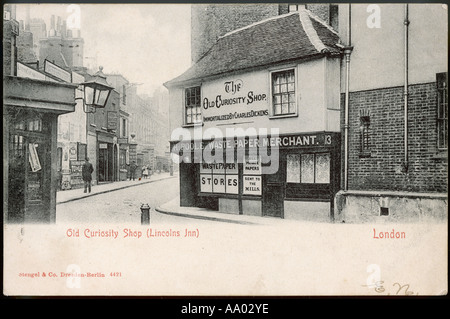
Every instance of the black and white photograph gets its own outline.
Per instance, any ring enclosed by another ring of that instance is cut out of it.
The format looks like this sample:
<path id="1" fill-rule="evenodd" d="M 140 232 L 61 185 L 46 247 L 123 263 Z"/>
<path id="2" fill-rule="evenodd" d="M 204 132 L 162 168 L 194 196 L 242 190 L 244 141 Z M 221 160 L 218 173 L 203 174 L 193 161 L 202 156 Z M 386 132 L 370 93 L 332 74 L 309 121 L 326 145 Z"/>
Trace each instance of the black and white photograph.
<path id="1" fill-rule="evenodd" d="M 139 296 L 143 297 L 316 296 L 440 296 L 448 294 L 448 9 L 445 3 L 75 3 L 8 3 L 3 5 L 3 296 Z M 270 314 L 270 304 L 208 306 L 190 302 L 174 310 L 177 314 L 228 315 L 239 313 Z"/>

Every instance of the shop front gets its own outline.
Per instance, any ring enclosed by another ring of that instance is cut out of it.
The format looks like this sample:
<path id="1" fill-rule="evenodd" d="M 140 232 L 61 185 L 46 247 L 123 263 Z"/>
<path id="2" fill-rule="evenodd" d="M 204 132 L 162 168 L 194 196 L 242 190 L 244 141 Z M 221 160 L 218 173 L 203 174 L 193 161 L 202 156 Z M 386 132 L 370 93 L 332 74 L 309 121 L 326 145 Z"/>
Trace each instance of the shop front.
<path id="1" fill-rule="evenodd" d="M 340 169 L 340 134 L 335 132 L 315 132 L 309 133 L 225 139 L 218 141 L 187 141 L 172 143 L 172 154 L 178 155 L 180 160 L 180 202 L 182 206 L 194 206 L 212 209 L 225 213 L 286 218 L 292 219 L 329 220 L 333 218 L 333 197 L 339 191 Z M 304 210 L 306 202 L 309 209 Z M 317 209 L 310 209 L 315 205 Z"/>
<path id="2" fill-rule="evenodd" d="M 179 162 L 180 191 L 180 205 L 203 207 L 226 213 L 296 219 L 306 219 L 330 221 L 333 217 L 333 199 L 340 187 L 340 79 L 339 74 L 341 49 L 336 45 L 340 39 L 333 30 L 327 27 L 308 11 L 304 10 L 261 21 L 243 28 L 232 31 L 220 37 L 211 49 L 200 60 L 184 73 L 165 84 L 170 93 L 171 143 L 172 159 Z M 281 49 L 274 43 L 290 43 Z"/>
<path id="3" fill-rule="evenodd" d="M 18 223 L 48 223 L 55 222 L 56 214 L 56 189 L 58 184 L 57 167 L 57 129 L 58 115 L 74 111 L 75 86 L 73 85 L 8 76 L 4 78 L 4 101 L 3 131 L 4 151 L 4 175 L 4 189 L 8 191 L 4 193 L 4 221 Z"/>

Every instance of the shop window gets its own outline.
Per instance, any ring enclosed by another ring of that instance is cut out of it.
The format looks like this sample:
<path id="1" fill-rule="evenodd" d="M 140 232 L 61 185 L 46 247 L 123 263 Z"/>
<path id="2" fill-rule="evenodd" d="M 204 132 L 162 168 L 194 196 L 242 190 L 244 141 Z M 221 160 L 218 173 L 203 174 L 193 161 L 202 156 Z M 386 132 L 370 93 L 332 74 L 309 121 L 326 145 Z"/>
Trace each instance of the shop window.
<path id="1" fill-rule="evenodd" d="M 200 163 L 200 192 L 205 193 L 235 194 L 238 194 L 239 190 L 238 167 L 237 163 Z"/>
<path id="2" fill-rule="evenodd" d="M 370 116 L 366 115 L 360 117 L 360 157 L 365 157 L 370 156 Z"/>
<path id="3" fill-rule="evenodd" d="M 448 85 L 447 87 L 448 80 L 448 76 L 446 72 L 444 73 L 438 73 L 436 77 L 437 77 L 437 91 L 438 95 L 437 104 L 437 134 L 438 148 L 442 150 L 448 149 Z"/>
<path id="4" fill-rule="evenodd" d="M 33 118 L 29 118 L 21 120 L 15 123 L 14 126 L 16 130 L 23 130 L 37 132 L 41 132 L 43 128 L 43 126 L 42 119 L 38 117 L 31 117 Z"/>
<path id="5" fill-rule="evenodd" d="M 296 98 L 295 85 L 296 87 L 295 78 L 295 73 L 294 69 L 286 70 L 285 71 L 273 72 L 271 76 L 272 86 L 272 114 L 275 116 L 285 115 L 296 114 Z"/>
<path id="6" fill-rule="evenodd" d="M 202 123 L 201 102 L 201 93 L 200 86 L 196 87 L 186 88 L 185 91 L 185 124 L 189 125 L 190 124 Z"/>
<path id="7" fill-rule="evenodd" d="M 288 154 L 286 160 L 286 179 L 287 183 L 316 184 L 326 184 L 330 182 L 330 153 L 319 153 L 315 154 L 311 153 L 312 154 Z"/>

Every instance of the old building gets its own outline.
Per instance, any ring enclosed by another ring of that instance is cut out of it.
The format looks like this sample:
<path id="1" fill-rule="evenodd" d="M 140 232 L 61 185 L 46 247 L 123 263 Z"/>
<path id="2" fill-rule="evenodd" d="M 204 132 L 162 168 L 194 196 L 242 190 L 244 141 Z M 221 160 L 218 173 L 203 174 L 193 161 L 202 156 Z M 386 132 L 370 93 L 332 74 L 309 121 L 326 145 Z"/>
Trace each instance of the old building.
<path id="1" fill-rule="evenodd" d="M 342 65 L 341 100 L 342 118 L 343 190 L 337 198 L 336 220 L 349 222 L 372 221 L 417 221 L 436 217 L 440 219 L 447 217 L 448 169 L 448 69 L 447 8 L 440 4 L 383 4 L 377 5 L 354 4 L 340 6 L 339 32 L 343 43 L 346 47 Z"/>
<path id="2" fill-rule="evenodd" d="M 203 55 L 184 74 L 164 84 L 170 91 L 171 152 L 179 156 L 180 184 L 180 205 L 205 207 L 228 213 L 303 219 L 330 220 L 333 214 L 333 201 L 335 193 L 340 189 L 340 104 L 339 99 L 341 50 L 337 32 L 305 7 L 300 6 L 290 13 L 275 15 L 220 35 L 209 50 Z"/>
<path id="3" fill-rule="evenodd" d="M 5 222 L 24 223 L 54 223 L 56 218 L 57 158 L 57 128 L 59 115 L 75 111 L 75 93 L 76 85 L 43 79 L 37 79 L 17 76 L 17 47 L 16 40 L 19 29 L 19 24 L 15 19 L 14 10 L 8 4 L 5 8 L 3 24 L 3 68 L 4 72 L 3 83 L 3 176 L 4 183 L 3 199 L 3 217 Z"/>
<path id="4" fill-rule="evenodd" d="M 94 166 L 93 179 L 93 183 L 110 182 L 118 181 L 120 177 L 119 166 L 119 145 L 117 136 L 120 116 L 119 109 L 120 105 L 119 98 L 119 94 L 116 90 L 112 90 L 104 108 L 98 109 L 93 113 L 87 113 L 87 127 L 88 145 L 87 154 Z M 97 75 L 102 73 L 101 69 Z"/>

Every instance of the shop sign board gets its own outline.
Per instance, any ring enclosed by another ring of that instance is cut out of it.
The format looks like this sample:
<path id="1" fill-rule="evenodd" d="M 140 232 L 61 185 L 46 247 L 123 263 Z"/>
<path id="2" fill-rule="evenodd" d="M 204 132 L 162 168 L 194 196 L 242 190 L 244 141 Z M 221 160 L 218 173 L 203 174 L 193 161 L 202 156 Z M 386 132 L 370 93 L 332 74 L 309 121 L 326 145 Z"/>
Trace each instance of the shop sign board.
<path id="1" fill-rule="evenodd" d="M 46 75 L 22 63 L 18 62 L 17 63 L 17 76 L 20 77 L 28 78 L 38 80 L 46 80 Z"/>
<path id="2" fill-rule="evenodd" d="M 253 195 L 262 196 L 262 189 L 261 166 L 261 161 L 260 156 L 253 155 L 249 155 L 244 158 L 243 167 L 243 195 Z"/>
<path id="3" fill-rule="evenodd" d="M 211 193 L 234 194 L 238 194 L 239 188 L 238 167 L 237 163 L 202 163 L 200 166 L 200 191 L 203 193 Z"/>
<path id="4" fill-rule="evenodd" d="M 64 81 L 68 83 L 72 83 L 72 74 L 69 72 L 54 64 L 47 60 L 45 60 L 44 63 L 44 72 L 45 72 L 54 76 L 59 79 Z"/>
<path id="5" fill-rule="evenodd" d="M 258 76 L 253 73 L 240 76 L 239 78 L 222 79 L 202 84 L 202 100 L 201 102 L 204 122 L 224 122 L 257 117 L 267 117 L 269 113 L 268 109 L 269 105 L 268 100 L 269 92 L 266 78 L 263 73 Z"/>
<path id="6" fill-rule="evenodd" d="M 328 147 L 335 144 L 332 134 L 324 132 L 318 132 L 320 133 L 299 134 L 295 134 L 279 136 L 256 136 L 241 138 L 233 138 L 221 139 L 217 138 L 212 141 L 191 141 L 185 140 L 178 142 L 172 144 L 172 152 L 177 153 L 181 150 L 186 151 L 192 151 L 208 149 L 246 148 L 257 148 L 264 147 L 268 148 L 287 147 L 294 147 L 298 148 L 307 147 L 319 147 L 324 146 Z"/>

